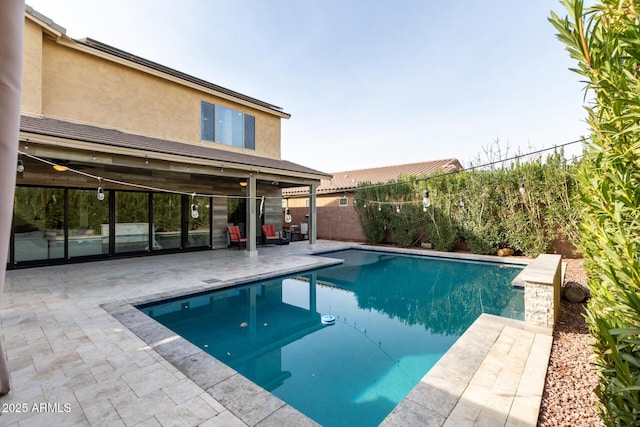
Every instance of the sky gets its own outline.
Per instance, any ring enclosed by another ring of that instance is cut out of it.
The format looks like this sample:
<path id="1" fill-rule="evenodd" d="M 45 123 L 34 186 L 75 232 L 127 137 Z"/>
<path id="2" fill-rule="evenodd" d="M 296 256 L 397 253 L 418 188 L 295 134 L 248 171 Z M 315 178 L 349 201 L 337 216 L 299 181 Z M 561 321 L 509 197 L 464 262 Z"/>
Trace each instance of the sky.
<path id="1" fill-rule="evenodd" d="M 587 135 L 584 86 L 579 75 L 569 70 L 576 65 L 556 37 L 556 30 L 548 21 L 551 9 L 561 16 L 567 15 L 559 0 L 489 0 L 482 2 L 467 0 L 277 0 L 27 0 L 27 4 L 65 28 L 68 36 L 77 39 L 87 37 L 257 99 L 282 107 L 292 118 L 282 120 L 282 158 L 326 173 L 450 158 L 457 158 L 464 166 L 490 159 L 497 147 L 509 155 L 547 148 L 577 140 Z M 565 147 L 566 156 L 581 154 L 581 143 Z"/>

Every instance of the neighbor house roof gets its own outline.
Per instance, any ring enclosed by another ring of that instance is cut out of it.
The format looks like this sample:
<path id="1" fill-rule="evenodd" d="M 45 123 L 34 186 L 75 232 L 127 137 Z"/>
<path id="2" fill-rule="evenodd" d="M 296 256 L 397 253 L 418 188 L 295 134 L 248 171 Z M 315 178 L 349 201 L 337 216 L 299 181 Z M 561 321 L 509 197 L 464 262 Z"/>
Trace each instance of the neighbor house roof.
<path id="1" fill-rule="evenodd" d="M 21 119 L 20 132 L 106 145 L 174 155 L 186 156 L 190 158 L 219 161 L 227 164 L 233 164 L 249 166 L 257 168 L 267 168 L 326 177 L 331 175 L 288 161 L 268 158 L 218 149 L 213 147 L 195 145 L 157 138 L 127 133 L 121 131 L 48 118 L 42 118 L 22 115 Z"/>
<path id="2" fill-rule="evenodd" d="M 322 179 L 320 184 L 317 190 L 317 194 L 326 194 L 352 191 L 356 189 L 360 183 L 364 182 L 373 183 L 384 183 L 402 176 L 424 176 L 429 175 L 435 172 L 450 173 L 459 171 L 463 168 L 457 159 L 447 159 L 430 161 L 390 166 L 346 171 L 332 173 L 333 177 Z M 283 196 L 293 197 L 307 195 L 309 194 L 309 186 L 304 187 L 295 187 L 283 189 Z"/>

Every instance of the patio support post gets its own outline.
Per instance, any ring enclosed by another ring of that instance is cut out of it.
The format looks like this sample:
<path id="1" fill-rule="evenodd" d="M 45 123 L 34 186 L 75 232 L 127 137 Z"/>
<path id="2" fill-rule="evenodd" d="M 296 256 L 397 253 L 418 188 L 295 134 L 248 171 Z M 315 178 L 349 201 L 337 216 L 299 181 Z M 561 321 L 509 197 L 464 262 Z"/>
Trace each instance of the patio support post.
<path id="1" fill-rule="evenodd" d="M 250 175 L 248 180 L 248 184 L 246 188 L 247 204 L 246 202 L 247 209 L 247 213 L 246 217 L 248 222 L 246 232 L 246 237 L 247 241 L 245 255 L 251 257 L 257 256 L 258 253 L 256 247 L 256 231 L 257 227 L 256 222 L 257 222 L 256 215 L 256 180 L 254 176 Z"/>
<path id="2" fill-rule="evenodd" d="M 13 204 L 16 178 L 17 156 L 17 150 L 19 139 L 22 76 L 23 42 L 25 4 L 24 0 L 5 0 L 0 9 L 0 28 L 2 28 L 2 37 L 0 37 L 0 100 L 0 301 L 4 285 L 13 210 Z M 0 395 L 6 395 L 11 389 L 9 372 L 5 353 L 3 349 L 2 334 L 0 334 Z"/>
<path id="3" fill-rule="evenodd" d="M 317 228 L 317 200 L 316 195 L 318 184 L 312 184 L 310 188 L 309 203 L 310 210 L 309 223 L 309 243 L 312 247 L 316 244 Z"/>

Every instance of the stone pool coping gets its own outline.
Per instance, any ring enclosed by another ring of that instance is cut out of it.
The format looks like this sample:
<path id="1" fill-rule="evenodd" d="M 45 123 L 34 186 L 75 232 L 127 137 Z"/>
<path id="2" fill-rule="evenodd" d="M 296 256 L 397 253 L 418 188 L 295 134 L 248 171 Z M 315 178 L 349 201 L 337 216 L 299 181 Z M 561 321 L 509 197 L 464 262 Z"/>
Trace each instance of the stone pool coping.
<path id="1" fill-rule="evenodd" d="M 553 336 L 550 329 L 528 325 L 524 322 L 483 314 L 469 328 L 405 398 L 385 419 L 381 425 L 388 426 L 418 425 L 425 426 L 496 425 L 519 426 L 536 426 Z M 273 425 L 284 426 L 319 425 L 314 421 L 207 353 L 141 312 L 134 306 L 209 290 L 220 289 L 305 270 L 291 268 L 265 274 L 259 274 L 228 281 L 205 281 L 206 285 L 180 289 L 132 299 L 105 303 L 100 306 L 146 343 L 151 348 L 224 406 L 247 425 Z M 421 250 L 389 248 L 363 245 L 345 245 L 345 249 L 351 247 L 393 253 L 402 253 L 458 260 L 497 262 L 525 266 L 530 260 L 512 257 L 501 258 L 455 253 L 440 253 Z M 314 268 L 338 264 L 340 260 L 322 258 Z M 326 250 L 311 250 L 309 254 L 322 255 Z"/>

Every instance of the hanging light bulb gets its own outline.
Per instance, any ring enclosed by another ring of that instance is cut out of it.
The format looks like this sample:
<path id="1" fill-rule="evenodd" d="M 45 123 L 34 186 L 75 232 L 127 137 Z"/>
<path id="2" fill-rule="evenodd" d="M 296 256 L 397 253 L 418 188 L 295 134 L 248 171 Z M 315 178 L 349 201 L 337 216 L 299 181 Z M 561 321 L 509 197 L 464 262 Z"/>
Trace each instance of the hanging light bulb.
<path id="1" fill-rule="evenodd" d="M 379 204 L 378 207 L 378 211 L 381 211 L 381 204 Z"/>
<path id="2" fill-rule="evenodd" d="M 520 193 L 523 194 L 524 194 L 526 190 L 525 189 L 525 185 L 523 181 L 520 185 L 519 190 Z"/>
<path id="3" fill-rule="evenodd" d="M 400 205 L 396 205 L 396 212 L 399 213 L 400 213 Z"/>
<path id="4" fill-rule="evenodd" d="M 101 184 L 101 177 L 98 177 L 99 184 L 97 192 L 97 198 L 99 201 L 103 201 L 105 198 L 105 196 L 103 188 Z"/>
<path id="5" fill-rule="evenodd" d="M 195 199 L 196 193 L 192 193 L 191 216 L 193 219 L 197 219 L 199 216 L 199 214 L 197 206 L 195 202 Z"/>
<path id="6" fill-rule="evenodd" d="M 285 210 L 285 215 L 284 220 L 286 223 L 290 223 L 292 222 L 292 218 L 291 213 L 289 208 L 287 207 Z"/>
<path id="7" fill-rule="evenodd" d="M 462 196 L 460 196 L 459 205 L 462 208 L 464 208 L 465 204 L 463 199 Z"/>
<path id="8" fill-rule="evenodd" d="M 23 160 L 20 157 L 17 162 L 17 172 L 21 173 L 24 172 L 24 168 L 25 169 Z"/>
<path id="9" fill-rule="evenodd" d="M 264 209 L 265 197 L 263 196 L 261 196 L 261 200 L 259 210 L 259 215 L 261 218 L 264 214 Z"/>
<path id="10" fill-rule="evenodd" d="M 427 209 L 431 204 L 429 192 L 430 191 L 424 190 L 423 197 L 423 210 L 425 213 Z"/>

